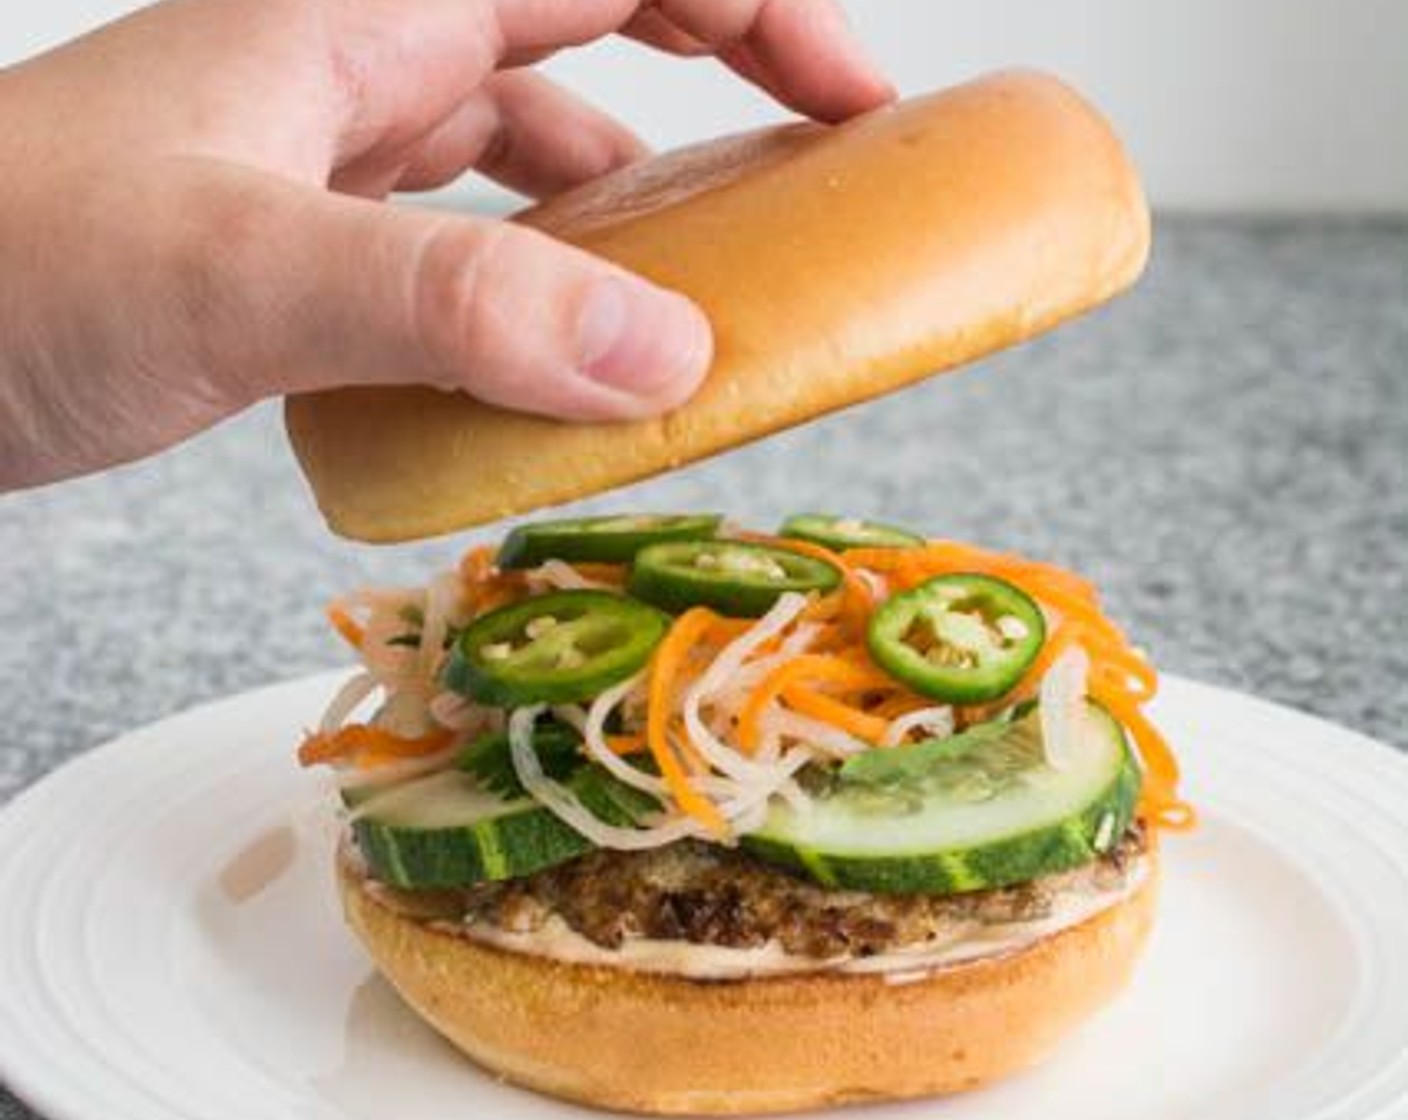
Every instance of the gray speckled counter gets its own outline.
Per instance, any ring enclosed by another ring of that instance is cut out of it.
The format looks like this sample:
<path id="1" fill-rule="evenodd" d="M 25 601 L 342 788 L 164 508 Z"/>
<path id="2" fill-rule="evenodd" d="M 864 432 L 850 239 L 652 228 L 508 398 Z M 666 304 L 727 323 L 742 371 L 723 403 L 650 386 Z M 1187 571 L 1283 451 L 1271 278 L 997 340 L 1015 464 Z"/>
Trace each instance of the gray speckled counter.
<path id="1" fill-rule="evenodd" d="M 723 507 L 769 525 L 788 509 L 816 506 L 852 510 L 1050 558 L 1087 572 L 1162 667 L 1310 710 L 1408 749 L 1408 224 L 1172 219 L 1159 224 L 1154 262 L 1137 292 L 1094 316 L 985 365 L 616 495 L 593 506 Z M 291 462 L 274 409 L 264 408 L 154 462 L 0 501 L 0 662 L 6 725 L 0 741 L 0 802 L 72 755 L 121 731 L 196 702 L 335 663 L 340 653 L 321 622 L 320 603 L 358 582 L 415 580 L 458 553 L 463 539 L 379 551 L 328 537 Z M 29 1116 L 0 1090 L 0 1120 Z"/>

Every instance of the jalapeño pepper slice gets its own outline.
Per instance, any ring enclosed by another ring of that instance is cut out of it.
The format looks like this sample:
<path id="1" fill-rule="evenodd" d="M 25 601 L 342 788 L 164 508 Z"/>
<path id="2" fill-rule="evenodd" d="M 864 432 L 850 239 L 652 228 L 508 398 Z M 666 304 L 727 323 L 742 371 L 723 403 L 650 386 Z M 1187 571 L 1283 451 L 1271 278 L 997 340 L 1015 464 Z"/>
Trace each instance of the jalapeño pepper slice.
<path id="1" fill-rule="evenodd" d="M 898 548 L 922 546 L 925 539 L 903 528 L 875 521 L 817 513 L 801 513 L 787 517 L 779 531 L 779 536 L 807 541 L 836 551 L 857 548 L 894 547 Z"/>
<path id="2" fill-rule="evenodd" d="M 668 628 L 669 618 L 649 606 L 608 592 L 571 590 L 535 597 L 497 609 L 473 621 L 457 637 L 442 677 L 446 687 L 485 704 L 508 707 L 534 703 L 566 703 L 588 700 L 641 669 Z"/>
<path id="3" fill-rule="evenodd" d="M 715 537 L 722 518 L 719 514 L 634 514 L 602 516 L 538 522 L 518 527 L 509 534 L 499 551 L 496 562 L 503 569 L 516 569 L 534 567 L 552 559 L 565 561 L 619 563 L 630 562 L 639 550 L 647 545 L 668 541 L 707 539 Z"/>
<path id="4" fill-rule="evenodd" d="M 971 704 L 996 699 L 1011 689 L 1036 657 L 1045 640 L 1044 618 L 1037 604 L 1020 589 L 1003 580 L 985 575 L 963 573 L 939 576 L 889 599 L 875 611 L 868 628 L 868 643 L 872 656 L 886 671 L 921 694 L 950 703 Z"/>
<path id="5" fill-rule="evenodd" d="M 842 575 L 834 565 L 784 549 L 730 540 L 716 540 L 656 544 L 638 552 L 628 586 L 630 594 L 675 613 L 700 604 L 732 617 L 757 617 L 763 615 L 784 592 L 827 592 L 839 585 Z"/>

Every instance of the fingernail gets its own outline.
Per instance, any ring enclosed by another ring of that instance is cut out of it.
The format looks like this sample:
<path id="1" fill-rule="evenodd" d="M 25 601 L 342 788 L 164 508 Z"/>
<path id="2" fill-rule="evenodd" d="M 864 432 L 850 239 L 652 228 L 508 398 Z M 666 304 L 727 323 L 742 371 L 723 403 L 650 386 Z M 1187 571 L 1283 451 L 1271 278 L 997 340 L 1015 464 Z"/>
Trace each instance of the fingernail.
<path id="1" fill-rule="evenodd" d="M 594 281 L 583 302 L 577 324 L 579 369 L 594 381 L 634 395 L 657 396 L 675 384 L 691 387 L 703 374 L 711 347 L 708 323 L 696 307 L 685 298 L 630 278 L 607 277 Z"/>

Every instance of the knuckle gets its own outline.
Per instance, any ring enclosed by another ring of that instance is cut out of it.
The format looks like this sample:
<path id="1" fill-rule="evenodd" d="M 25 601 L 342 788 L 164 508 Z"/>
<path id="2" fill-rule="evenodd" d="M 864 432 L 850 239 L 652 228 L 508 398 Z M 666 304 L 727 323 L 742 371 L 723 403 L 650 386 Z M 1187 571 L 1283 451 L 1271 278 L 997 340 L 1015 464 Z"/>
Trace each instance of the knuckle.
<path id="1" fill-rule="evenodd" d="M 413 329 L 438 380 L 450 385 L 462 384 L 464 371 L 485 348 L 485 339 L 499 334 L 503 323 L 495 294 L 496 279 L 508 266 L 512 237 L 503 225 L 495 223 L 475 227 L 448 220 L 432 228 L 422 242 L 411 288 Z"/>

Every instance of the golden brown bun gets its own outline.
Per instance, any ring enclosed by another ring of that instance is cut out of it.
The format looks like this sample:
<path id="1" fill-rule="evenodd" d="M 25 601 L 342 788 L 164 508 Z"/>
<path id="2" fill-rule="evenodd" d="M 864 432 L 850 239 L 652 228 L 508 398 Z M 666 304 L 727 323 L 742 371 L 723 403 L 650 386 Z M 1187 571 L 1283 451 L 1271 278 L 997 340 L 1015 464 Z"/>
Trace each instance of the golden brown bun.
<path id="1" fill-rule="evenodd" d="M 922 1096 L 973 1088 L 1031 1065 L 1124 986 L 1152 924 L 1157 892 L 1157 856 L 1151 848 L 1149 874 L 1129 897 L 1082 923 L 1037 941 L 1021 951 L 942 969 L 906 983 L 890 984 L 878 975 L 818 973 L 715 982 L 552 960 L 487 945 L 426 926 L 378 902 L 344 861 L 339 872 L 346 915 L 383 973 L 413 1008 L 480 1065 L 514 1083 L 598 1107 L 646 1113 L 716 1115 L 789 1111 L 857 1101 Z"/>
<path id="2" fill-rule="evenodd" d="M 906 385 L 1030 337 L 1109 298 L 1135 280 L 1148 254 L 1148 215 L 1137 177 L 1107 124 L 1079 95 L 1049 75 L 1012 71 L 907 101 L 837 126 L 794 124 L 723 139 L 650 159 L 573 190 L 518 218 L 690 295 L 706 312 L 715 330 L 715 363 L 696 398 L 662 418 L 623 424 L 568 425 L 488 406 L 463 395 L 408 388 L 356 388 L 290 399 L 286 418 L 293 446 L 331 528 L 344 536 L 371 541 L 396 541 L 443 533 L 580 497 L 642 478 Z"/>

